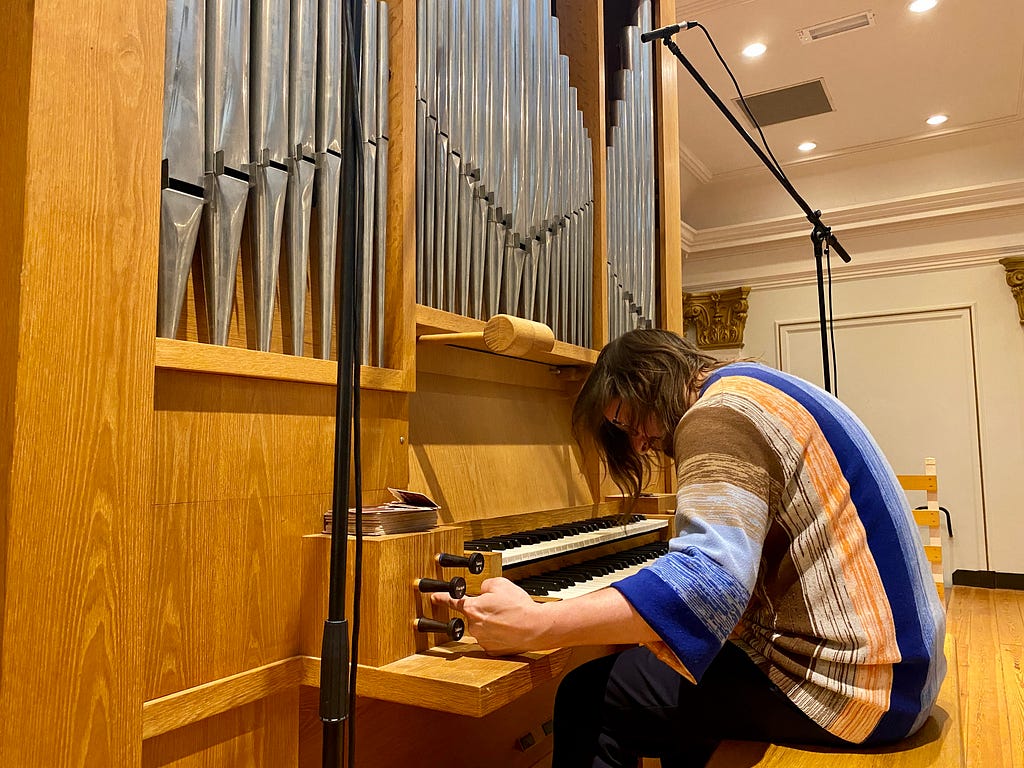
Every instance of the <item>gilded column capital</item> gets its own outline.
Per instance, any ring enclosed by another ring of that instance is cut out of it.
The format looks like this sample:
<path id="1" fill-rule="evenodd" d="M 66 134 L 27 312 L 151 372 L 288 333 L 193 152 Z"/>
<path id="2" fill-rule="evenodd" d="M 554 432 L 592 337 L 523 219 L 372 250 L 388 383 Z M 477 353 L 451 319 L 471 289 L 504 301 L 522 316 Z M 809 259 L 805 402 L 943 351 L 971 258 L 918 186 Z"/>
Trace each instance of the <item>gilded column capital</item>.
<path id="1" fill-rule="evenodd" d="M 696 344 L 703 349 L 712 349 L 736 347 L 742 346 L 745 323 L 747 316 L 749 287 L 739 287 L 731 289 L 701 293 L 683 293 L 683 314 L 684 334 L 688 324 L 696 328 Z"/>
<path id="2" fill-rule="evenodd" d="M 1005 279 L 1017 304 L 1019 322 L 1024 325 L 1024 257 L 1008 257 L 1000 260 L 1006 271 Z"/>

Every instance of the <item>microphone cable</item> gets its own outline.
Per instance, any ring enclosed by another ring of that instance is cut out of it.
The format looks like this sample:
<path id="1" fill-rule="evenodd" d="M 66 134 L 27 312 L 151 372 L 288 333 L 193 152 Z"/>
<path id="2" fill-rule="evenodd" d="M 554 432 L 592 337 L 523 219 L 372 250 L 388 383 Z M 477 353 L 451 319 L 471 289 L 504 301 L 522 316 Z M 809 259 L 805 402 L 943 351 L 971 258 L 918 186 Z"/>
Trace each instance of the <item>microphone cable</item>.
<path id="1" fill-rule="evenodd" d="M 355 767 L 356 733 L 355 726 L 361 609 L 363 558 L 363 528 L 361 434 L 361 402 L 362 320 L 363 289 L 353 290 L 353 331 L 354 335 L 352 407 L 353 411 L 353 462 L 355 509 L 355 546 L 353 568 L 352 634 L 349 679 L 349 694 L 350 700 L 348 722 L 347 765 L 351 768 Z M 368 64 L 364 59 L 361 18 L 358 26 L 353 18 L 353 8 L 366 13 L 363 3 L 347 2 L 344 8 L 349 76 L 354 99 L 351 105 L 350 130 L 354 131 L 356 170 L 358 180 L 355 188 L 356 200 L 354 222 L 356 247 L 354 256 L 356 281 L 361 280 L 363 251 L 360 245 L 365 234 L 360 208 L 365 191 L 363 183 L 362 150 L 365 140 L 362 119 L 364 101 L 362 67 Z"/>
<path id="2" fill-rule="evenodd" d="M 827 315 L 828 333 L 831 351 L 832 382 L 832 394 L 838 398 L 837 367 L 833 307 L 831 265 L 831 250 L 827 239 L 823 244 L 826 267 L 826 282 L 828 290 L 828 300 Z"/>
<path id="3" fill-rule="evenodd" d="M 789 180 L 775 156 L 763 133 L 762 129 L 749 107 L 734 75 L 731 69 L 722 55 L 706 27 L 701 22 L 692 22 L 692 26 L 698 28 L 703 32 L 719 61 L 732 82 L 746 115 L 754 126 L 759 136 L 766 152 L 771 159 L 776 170 L 789 182 Z"/>
<path id="4" fill-rule="evenodd" d="M 790 181 L 782 166 L 775 156 L 757 120 L 750 109 L 739 85 L 731 69 L 719 50 L 710 33 L 701 22 L 687 22 L 686 29 L 695 27 L 701 30 L 731 81 L 739 98 L 742 108 L 760 136 L 761 142 L 776 171 L 792 186 Z M 836 377 L 837 372 L 836 361 L 831 269 L 830 252 L 827 238 L 824 242 L 824 252 L 826 260 L 827 277 L 826 281 L 828 294 L 827 329 L 832 357 L 832 394 L 837 395 L 838 391 Z"/>

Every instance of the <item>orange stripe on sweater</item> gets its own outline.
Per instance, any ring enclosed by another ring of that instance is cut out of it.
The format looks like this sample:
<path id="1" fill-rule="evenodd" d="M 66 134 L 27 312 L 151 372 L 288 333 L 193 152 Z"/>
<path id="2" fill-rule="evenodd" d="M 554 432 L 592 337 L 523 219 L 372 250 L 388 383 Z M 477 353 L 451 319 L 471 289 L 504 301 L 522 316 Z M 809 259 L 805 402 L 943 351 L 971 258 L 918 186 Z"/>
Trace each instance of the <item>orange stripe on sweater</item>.
<path id="1" fill-rule="evenodd" d="M 835 456 L 810 413 L 792 397 L 753 377 L 724 377 L 712 385 L 705 395 L 732 393 L 757 403 L 776 419 L 779 425 L 788 432 L 793 443 L 803 448 L 805 457 L 802 481 L 806 481 L 823 509 L 826 536 L 835 548 L 835 557 L 830 559 L 840 570 L 843 591 L 842 607 L 851 609 L 866 637 L 870 658 L 855 667 L 852 695 L 857 698 L 849 702 L 830 729 L 833 733 L 858 742 L 868 735 L 877 723 L 879 712 L 887 711 L 892 682 L 891 664 L 900 659 L 892 614 L 879 573 L 867 544 L 866 534 L 850 496 L 849 484 L 844 480 L 835 482 L 842 474 Z"/>

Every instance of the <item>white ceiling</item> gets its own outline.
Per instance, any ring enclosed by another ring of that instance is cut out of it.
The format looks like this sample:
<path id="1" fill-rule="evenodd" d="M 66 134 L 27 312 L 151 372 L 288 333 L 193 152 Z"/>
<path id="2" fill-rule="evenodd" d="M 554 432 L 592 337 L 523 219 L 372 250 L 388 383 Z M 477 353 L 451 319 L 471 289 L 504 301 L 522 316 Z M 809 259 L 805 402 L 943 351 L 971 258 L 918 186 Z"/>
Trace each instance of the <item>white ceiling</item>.
<path id="1" fill-rule="evenodd" d="M 1024 0 L 939 0 L 937 7 L 921 15 L 908 11 L 909 0 L 682 0 L 677 3 L 678 19 L 699 21 L 707 28 L 746 95 L 822 78 L 835 111 L 767 127 L 763 130 L 775 154 L 782 164 L 809 161 L 1007 123 L 1019 123 L 1024 143 Z M 679 77 L 681 154 L 684 167 L 704 182 L 761 168 L 759 159 L 680 64 Z M 700 29 L 679 32 L 674 38 L 684 54 L 724 102 L 731 104 L 736 91 Z M 873 12 L 875 25 L 805 44 L 798 39 L 797 30 L 866 11 Z M 761 58 L 749 60 L 739 54 L 743 47 L 758 40 L 769 48 Z M 925 118 L 939 112 L 949 114 L 949 121 L 936 129 L 926 125 Z M 805 139 L 817 142 L 817 149 L 807 155 L 795 149 Z"/>

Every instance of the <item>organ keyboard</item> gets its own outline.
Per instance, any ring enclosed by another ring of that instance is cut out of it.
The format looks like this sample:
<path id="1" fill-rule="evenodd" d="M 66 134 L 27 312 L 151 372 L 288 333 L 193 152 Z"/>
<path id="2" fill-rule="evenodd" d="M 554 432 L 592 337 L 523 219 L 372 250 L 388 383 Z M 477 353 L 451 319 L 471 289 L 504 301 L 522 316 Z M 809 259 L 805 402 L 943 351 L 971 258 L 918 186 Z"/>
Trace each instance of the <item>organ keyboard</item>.
<path id="1" fill-rule="evenodd" d="M 520 584 L 539 601 L 563 599 L 599 589 L 637 571 L 668 550 L 667 542 L 674 534 L 673 496 L 643 498 L 623 525 L 620 500 L 492 517 L 478 517 L 420 532 L 367 537 L 363 543 L 363 570 L 375 577 L 363 580 L 361 608 L 365 626 L 360 638 L 358 694 L 384 702 L 418 708 L 421 723 L 432 722 L 428 709 L 454 716 L 513 718 L 525 732 L 536 711 L 549 712 L 557 679 L 568 669 L 614 648 L 559 648 L 504 657 L 490 657 L 468 636 L 444 642 L 459 635 L 450 627 L 459 617 L 433 605 L 422 587 L 461 591 L 464 581 L 467 595 L 478 594 L 482 580 L 500 575 Z M 303 537 L 302 555 L 303 609 L 300 625 L 300 654 L 315 659 L 319 653 L 327 600 L 330 539 L 321 533 Z M 349 539 L 348 578 L 354 579 L 354 540 Z M 304 679 L 315 686 L 320 670 L 315 665 Z M 464 552 L 466 557 L 443 554 Z"/>
<path id="2" fill-rule="evenodd" d="M 658 541 L 645 545 L 602 556 L 595 559 L 514 580 L 517 584 L 531 595 L 552 599 L 564 599 L 580 596 L 606 587 L 617 581 L 634 574 L 668 552 L 668 542 Z"/>
<path id="3" fill-rule="evenodd" d="M 525 531 L 467 541 L 463 547 L 470 551 L 500 552 L 502 567 L 522 565 L 566 553 L 582 551 L 599 545 L 628 539 L 667 528 L 669 523 L 663 519 L 648 519 L 642 515 L 633 515 L 624 523 L 616 516 L 599 517 L 548 526 Z"/>

